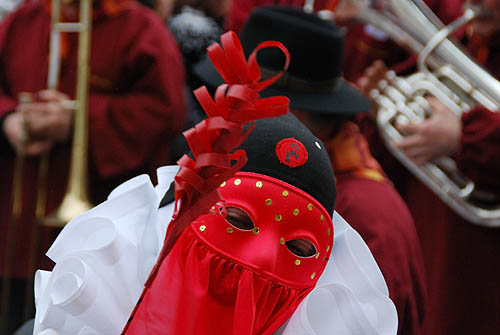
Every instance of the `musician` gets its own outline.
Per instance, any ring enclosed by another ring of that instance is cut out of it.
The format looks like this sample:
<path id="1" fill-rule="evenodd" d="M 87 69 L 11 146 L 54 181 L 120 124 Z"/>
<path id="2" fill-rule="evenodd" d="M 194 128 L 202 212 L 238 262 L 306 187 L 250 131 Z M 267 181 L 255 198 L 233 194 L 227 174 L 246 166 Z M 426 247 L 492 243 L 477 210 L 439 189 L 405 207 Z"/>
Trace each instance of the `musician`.
<path id="1" fill-rule="evenodd" d="M 245 50 L 252 50 L 261 40 L 276 40 L 282 42 L 291 52 L 291 62 L 285 79 L 274 84 L 271 93 L 290 97 L 292 110 L 324 143 L 336 176 L 337 196 L 336 209 L 364 238 L 382 271 L 389 288 L 390 296 L 397 308 L 399 321 L 398 334 L 420 334 L 425 314 L 426 287 L 423 261 L 413 221 L 406 206 L 376 161 L 371 155 L 366 141 L 359 129 L 351 120 L 357 113 L 366 111 L 369 107 L 368 101 L 356 89 L 341 78 L 344 34 L 338 26 L 307 13 L 298 8 L 277 6 L 255 10 L 241 32 L 242 43 Z M 195 67 L 195 72 L 214 87 L 221 80 L 214 71 L 209 72 L 210 64 L 206 61 Z M 278 71 L 283 60 L 275 54 L 267 53 L 263 50 L 260 56 L 261 65 L 269 71 Z"/>
<path id="2" fill-rule="evenodd" d="M 113 187 L 132 175 L 153 171 L 158 166 L 169 162 L 169 139 L 177 133 L 182 126 L 185 106 L 183 93 L 184 77 L 182 61 L 177 45 L 163 23 L 152 11 L 127 0 L 94 1 L 90 58 L 88 113 L 89 119 L 89 160 L 78 164 L 88 165 L 90 194 L 93 204 L 102 201 Z M 29 1 L 3 20 L 0 26 L 0 147 L 1 153 L 0 176 L 0 214 L 1 219 L 0 242 L 0 274 L 5 270 L 6 238 L 12 214 L 13 171 L 16 152 L 22 148 L 25 153 L 23 180 L 22 215 L 19 219 L 10 273 L 21 283 L 32 276 L 35 268 L 48 268 L 48 259 L 41 260 L 55 234 L 54 229 L 40 228 L 40 241 L 31 241 L 32 232 L 36 227 L 35 218 L 39 157 L 46 152 L 50 155 L 48 176 L 45 181 L 47 194 L 46 213 L 50 214 L 60 203 L 67 185 L 73 114 L 62 102 L 75 95 L 77 47 L 78 35 L 70 33 L 62 33 L 60 48 L 61 72 L 58 89 L 46 91 L 49 52 L 50 13 L 51 1 Z M 63 5 L 63 20 L 76 20 L 76 2 Z M 23 92 L 31 92 L 32 102 L 20 104 L 18 99 Z M 30 244 L 39 243 L 34 261 L 29 259 Z M 23 287 L 14 293 L 17 301 L 23 301 Z M 22 316 L 22 310 L 16 309 L 15 313 Z"/>
<path id="3" fill-rule="evenodd" d="M 425 328 L 427 334 L 498 334 L 500 330 L 498 312 L 500 308 L 499 268 L 491 265 L 500 255 L 500 231 L 496 228 L 486 228 L 475 225 L 459 217 L 421 183 L 414 178 L 410 178 L 398 170 L 399 176 L 395 181 L 400 187 L 414 218 L 421 240 L 429 282 L 429 316 Z M 497 175 L 500 170 L 500 114 L 488 110 L 481 106 L 476 106 L 459 117 L 450 111 L 437 99 L 429 97 L 433 116 L 419 124 L 398 125 L 407 136 L 394 144 L 400 148 L 419 166 L 441 155 L 450 155 L 455 158 L 460 171 L 475 182 L 479 190 L 486 191 L 493 195 L 497 204 L 500 193 L 500 182 Z M 500 1 L 471 1 L 482 9 L 481 15 L 469 25 L 463 42 L 474 58 L 483 65 L 498 79 L 500 75 L 499 63 L 500 59 Z M 372 83 L 385 72 L 383 64 L 379 63 L 372 67 L 366 77 Z"/>

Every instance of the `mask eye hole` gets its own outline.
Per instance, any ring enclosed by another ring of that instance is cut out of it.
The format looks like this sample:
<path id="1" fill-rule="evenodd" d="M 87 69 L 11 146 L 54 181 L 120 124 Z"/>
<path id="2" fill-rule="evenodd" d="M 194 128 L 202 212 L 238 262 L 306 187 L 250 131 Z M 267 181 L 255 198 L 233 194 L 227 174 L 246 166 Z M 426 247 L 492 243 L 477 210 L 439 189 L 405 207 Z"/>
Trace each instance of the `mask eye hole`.
<path id="1" fill-rule="evenodd" d="M 295 239 L 286 242 L 286 245 L 290 252 L 299 257 L 305 257 L 303 258 L 315 256 L 317 252 L 315 247 L 313 243 L 308 240 L 302 239 Z"/>
<path id="2" fill-rule="evenodd" d="M 247 213 L 241 209 L 236 207 L 226 207 L 227 214 L 226 221 L 236 228 L 241 230 L 250 231 L 248 230 L 253 230 L 254 226 L 254 225 L 251 219 Z"/>

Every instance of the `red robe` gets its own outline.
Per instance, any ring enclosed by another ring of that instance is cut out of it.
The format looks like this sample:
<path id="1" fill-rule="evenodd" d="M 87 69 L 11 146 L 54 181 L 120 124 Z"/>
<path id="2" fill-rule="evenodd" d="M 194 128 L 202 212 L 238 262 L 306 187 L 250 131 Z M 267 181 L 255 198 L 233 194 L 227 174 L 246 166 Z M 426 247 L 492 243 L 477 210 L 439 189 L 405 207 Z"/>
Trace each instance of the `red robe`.
<path id="1" fill-rule="evenodd" d="M 392 185 L 385 176 L 377 163 L 371 155 L 365 138 L 360 134 L 357 126 L 349 124 L 342 132 L 326 144 L 331 158 L 336 178 L 337 194 L 336 209 L 363 238 L 367 244 L 383 274 L 389 290 L 390 297 L 395 304 L 398 314 L 398 334 L 421 334 L 425 314 L 426 296 L 426 284 L 423 260 L 420 245 L 411 215 L 406 205 Z"/>
<path id="2" fill-rule="evenodd" d="M 377 149 L 376 156 L 384 157 L 385 166 L 393 172 L 388 174 L 400 188 L 414 218 L 418 233 L 421 240 L 428 281 L 429 304 L 424 333 L 430 335 L 482 334 L 480 335 L 500 334 L 500 270 L 496 264 L 500 256 L 500 229 L 482 228 L 460 218 L 453 212 L 423 184 L 418 181 L 399 165 L 395 164 L 389 153 L 381 145 L 371 147 Z M 460 149 L 455 158 L 460 170 L 475 182 L 479 188 L 500 195 L 500 112 L 493 113 L 481 107 L 477 107 L 463 115 L 462 120 L 463 129 Z M 500 33 L 489 42 L 489 54 L 485 64 L 487 68 L 496 78 L 500 78 Z M 370 144 L 376 141 L 374 124 L 370 127 L 365 124 L 366 134 L 370 133 Z M 478 55 L 476 47 L 471 53 Z"/>
<path id="3" fill-rule="evenodd" d="M 94 9 L 92 28 L 90 62 L 89 125 L 89 154 L 88 159 L 90 194 L 94 203 L 102 201 L 112 188 L 132 175 L 151 172 L 158 166 L 169 163 L 169 139 L 181 129 L 185 111 L 183 90 L 184 74 L 181 56 L 176 44 L 164 24 L 154 12 L 134 3 L 112 15 Z M 37 92 L 46 88 L 50 16 L 42 0 L 27 3 L 2 21 L 0 28 L 0 118 L 14 109 L 20 92 Z M 38 159 L 30 158 L 25 162 L 23 196 L 23 213 L 17 229 L 13 275 L 20 278 L 33 275 L 34 268 L 42 265 L 35 263 L 30 267 L 28 257 L 34 223 L 34 213 Z M 11 213 L 12 179 L 15 154 L 5 139 L 0 137 L 1 152 L 0 161 L 0 224 L 0 270 L 4 267 L 7 228 Z M 47 209 L 50 213 L 60 203 L 66 187 L 70 152 L 70 142 L 54 146 L 50 154 L 50 169 L 48 179 Z M 62 59 L 59 90 L 74 97 L 77 35 L 68 33 Z M 43 242 L 36 254 L 39 259 L 51 244 L 50 239 L 42 238 Z M 55 235 L 54 229 L 42 229 L 42 236 Z"/>

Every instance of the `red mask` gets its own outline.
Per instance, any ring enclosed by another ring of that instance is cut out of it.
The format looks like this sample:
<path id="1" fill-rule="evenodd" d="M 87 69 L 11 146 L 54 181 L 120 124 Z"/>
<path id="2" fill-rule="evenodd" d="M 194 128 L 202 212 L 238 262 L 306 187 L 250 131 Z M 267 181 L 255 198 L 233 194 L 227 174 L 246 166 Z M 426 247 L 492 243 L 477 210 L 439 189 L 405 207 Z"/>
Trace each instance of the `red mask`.
<path id="1" fill-rule="evenodd" d="M 200 216 L 183 233 L 161 266 L 156 279 L 141 303 L 144 308 L 139 309 L 126 334 L 219 334 L 272 334 L 290 317 L 300 302 L 312 289 L 325 267 L 330 254 L 333 240 L 333 226 L 328 212 L 312 197 L 297 188 L 273 178 L 259 174 L 244 172 L 238 172 L 219 187 L 219 191 L 226 204 L 214 206 L 214 213 Z M 244 211 L 254 224 L 243 229 L 224 215 L 232 208 L 238 208 Z M 311 247 L 306 254 L 300 253 L 300 246 L 294 250 L 293 245 L 298 239 Z"/>

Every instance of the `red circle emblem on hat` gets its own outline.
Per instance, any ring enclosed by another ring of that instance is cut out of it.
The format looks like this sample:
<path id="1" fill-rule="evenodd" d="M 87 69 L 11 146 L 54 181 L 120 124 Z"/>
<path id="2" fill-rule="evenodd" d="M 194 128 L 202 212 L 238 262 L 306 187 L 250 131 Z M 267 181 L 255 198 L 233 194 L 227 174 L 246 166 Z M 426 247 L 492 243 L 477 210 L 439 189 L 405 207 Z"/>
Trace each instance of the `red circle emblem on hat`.
<path id="1" fill-rule="evenodd" d="M 278 158 L 281 163 L 293 168 L 298 167 L 303 165 L 307 162 L 308 158 L 308 153 L 304 145 L 299 141 L 293 138 L 287 138 L 278 142 L 276 146 L 276 154 Z"/>

